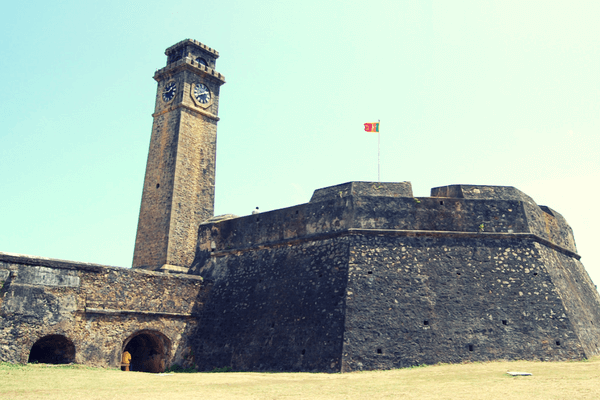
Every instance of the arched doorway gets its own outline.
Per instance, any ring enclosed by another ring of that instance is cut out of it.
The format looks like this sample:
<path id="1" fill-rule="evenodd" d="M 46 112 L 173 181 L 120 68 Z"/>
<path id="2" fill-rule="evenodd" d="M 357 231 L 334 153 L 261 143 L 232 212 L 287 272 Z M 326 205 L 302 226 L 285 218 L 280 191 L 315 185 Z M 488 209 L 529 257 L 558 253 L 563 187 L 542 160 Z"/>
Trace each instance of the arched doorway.
<path id="1" fill-rule="evenodd" d="M 164 372 L 171 344 L 169 339 L 158 331 L 151 331 L 147 330 L 138 332 L 128 338 L 124 343 L 123 351 L 128 351 L 131 355 L 131 360 L 130 371 L 150 372 L 155 373 Z"/>
<path id="2" fill-rule="evenodd" d="M 28 362 L 30 363 L 35 362 L 51 364 L 64 364 L 73 363 L 75 360 L 75 347 L 71 340 L 62 335 L 49 335 L 41 338 L 35 342 L 30 351 Z"/>

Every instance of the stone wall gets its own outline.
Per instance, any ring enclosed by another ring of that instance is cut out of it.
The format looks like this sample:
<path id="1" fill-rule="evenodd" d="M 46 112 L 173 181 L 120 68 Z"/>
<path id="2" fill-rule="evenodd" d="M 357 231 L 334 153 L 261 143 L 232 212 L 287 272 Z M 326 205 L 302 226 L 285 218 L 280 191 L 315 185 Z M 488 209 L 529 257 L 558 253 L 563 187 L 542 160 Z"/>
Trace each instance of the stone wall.
<path id="1" fill-rule="evenodd" d="M 576 258 L 568 256 L 544 246 L 539 246 L 539 263 L 545 266 L 549 276 L 562 300 L 566 313 L 573 325 L 575 331 L 581 341 L 582 348 L 587 357 L 600 354 L 600 297 L 596 288 L 581 262 Z"/>
<path id="2" fill-rule="evenodd" d="M 380 183 L 382 193 L 399 192 L 403 195 L 352 195 L 348 184 L 315 191 L 313 198 L 321 200 L 305 204 L 264 213 L 226 220 L 217 224 L 209 223 L 200 227 L 196 257 L 215 251 L 220 251 L 288 241 L 313 236 L 329 236 L 354 229 L 378 229 L 475 233 L 499 233 L 506 237 L 529 236 L 556 246 L 576 256 L 576 249 L 572 231 L 562 216 L 550 208 L 515 199 L 516 195 L 512 190 L 506 198 L 480 198 L 474 199 L 442 197 L 410 197 L 408 188 L 403 192 L 394 186 L 390 189 L 386 183 Z M 334 194 L 342 191 L 342 196 Z M 490 192 L 497 194 L 500 190 Z M 199 261 L 192 263 L 197 266 Z"/>
<path id="3" fill-rule="evenodd" d="M 24 362 L 40 356 L 97 366 L 118 367 L 123 350 L 132 350 L 134 370 L 157 372 L 172 364 L 208 370 L 225 367 L 257 371 L 323 371 L 332 372 L 395 368 L 422 364 L 503 359 L 572 360 L 600 354 L 600 297 L 579 259 L 571 229 L 561 215 L 550 208 L 536 205 L 530 197 L 513 188 L 454 185 L 433 190 L 434 197 L 413 198 L 409 183 L 391 184 L 358 182 L 318 190 L 310 203 L 240 218 L 232 216 L 215 217 L 200 225 L 195 258 L 189 275 L 176 275 L 0 253 L 0 361 Z"/>
<path id="4" fill-rule="evenodd" d="M 597 340 L 600 336 L 598 305 L 600 301 L 580 262 L 530 240 L 505 240 L 489 237 L 474 238 L 393 236 L 382 234 L 371 236 L 355 236 L 350 246 L 350 264 L 347 291 L 343 370 L 386 369 L 441 362 L 484 361 L 499 359 L 538 359 L 543 361 L 578 359 L 598 354 Z M 571 285 L 575 280 L 582 282 L 578 288 Z"/>
<path id="5" fill-rule="evenodd" d="M 198 366 L 202 371 L 229 366 L 236 370 L 271 371 L 339 371 L 341 363 L 341 352 L 344 323 L 344 302 L 348 260 L 347 238 L 318 240 L 290 246 L 277 246 L 249 251 L 215 253 L 202 272 L 202 276 L 212 283 L 209 299 L 206 304 L 199 322 L 195 345 Z"/>
<path id="6" fill-rule="evenodd" d="M 153 132 L 150 142 L 140 209 L 133 262 L 133 267 L 144 266 L 162 266 L 167 261 L 169 227 L 170 227 L 174 185 L 174 172 L 176 164 L 177 150 L 176 133 L 180 118 L 180 111 L 168 113 L 163 110 L 159 112 L 160 98 L 164 89 L 164 83 L 159 88 L 156 101 L 157 112 L 154 117 L 152 132 Z"/>
<path id="7" fill-rule="evenodd" d="M 42 338 L 55 335 L 65 338 L 75 346 L 75 353 L 73 362 L 102 367 L 116 367 L 120 365 L 121 353 L 132 339 L 139 337 L 151 342 L 148 355 L 154 357 L 155 365 L 151 367 L 138 365 L 139 369 L 163 369 L 173 364 L 188 366 L 195 364 L 188 340 L 196 327 L 196 317 L 202 305 L 204 293 L 201 278 L 193 276 L 172 275 L 140 270 L 135 270 L 9 254 L 0 252 L 0 277 L 3 281 L 0 293 L 0 360 L 12 362 L 27 362 L 34 344 Z"/>
<path id="8" fill-rule="evenodd" d="M 345 184 L 316 191 L 311 203 L 240 218 L 214 219 L 200 226 L 196 256 L 190 272 L 204 276 L 211 294 L 201 315 L 194 346 L 202 370 L 228 366 L 241 370 L 341 371 L 396 368 L 426 363 L 521 359 L 560 360 L 580 359 L 598 354 L 600 338 L 600 298 L 578 258 L 572 231 L 562 216 L 550 208 L 534 204 L 533 199 L 514 188 L 455 185 L 433 190 L 434 197 L 413 198 L 409 184 Z"/>
<path id="9" fill-rule="evenodd" d="M 372 182 L 355 181 L 315 190 L 310 200 L 311 203 L 315 203 L 336 198 L 341 198 L 349 196 L 365 196 L 388 197 L 406 197 L 413 198 L 412 186 L 410 182 Z"/>

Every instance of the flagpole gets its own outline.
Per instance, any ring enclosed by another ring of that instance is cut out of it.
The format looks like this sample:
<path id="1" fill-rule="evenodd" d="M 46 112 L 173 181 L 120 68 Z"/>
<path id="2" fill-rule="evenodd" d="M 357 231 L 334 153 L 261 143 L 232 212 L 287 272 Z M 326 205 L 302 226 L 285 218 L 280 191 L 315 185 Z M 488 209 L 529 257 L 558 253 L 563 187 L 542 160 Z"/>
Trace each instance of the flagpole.
<path id="1" fill-rule="evenodd" d="M 378 183 L 380 183 L 381 182 L 380 177 L 380 120 L 378 120 L 379 125 L 378 126 L 379 130 L 378 128 Z"/>

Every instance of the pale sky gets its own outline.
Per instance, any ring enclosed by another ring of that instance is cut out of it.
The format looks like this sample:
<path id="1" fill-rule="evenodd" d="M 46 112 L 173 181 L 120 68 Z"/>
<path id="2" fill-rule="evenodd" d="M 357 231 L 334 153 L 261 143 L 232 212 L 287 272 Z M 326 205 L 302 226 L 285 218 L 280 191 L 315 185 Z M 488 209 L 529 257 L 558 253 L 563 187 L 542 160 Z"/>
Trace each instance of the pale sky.
<path id="1" fill-rule="evenodd" d="M 131 266 L 156 90 L 153 72 L 166 64 L 165 48 L 190 37 L 220 51 L 216 69 L 227 77 L 220 97 L 215 213 L 249 214 L 256 206 L 265 211 L 307 202 L 315 189 L 354 180 L 377 181 L 377 136 L 363 131 L 363 123 L 381 120 L 381 181 L 411 181 L 416 196 L 428 196 L 432 187 L 453 184 L 512 185 L 562 214 L 572 226 L 580 255 L 595 284 L 600 282 L 600 247 L 596 242 L 600 218 L 594 204 L 600 193 L 600 2 L 596 1 L 265 1 L 68 1 L 11 2 L 3 5 L 1 66 L 3 81 L 0 103 L 0 221 L 0 251 L 127 267 Z"/>

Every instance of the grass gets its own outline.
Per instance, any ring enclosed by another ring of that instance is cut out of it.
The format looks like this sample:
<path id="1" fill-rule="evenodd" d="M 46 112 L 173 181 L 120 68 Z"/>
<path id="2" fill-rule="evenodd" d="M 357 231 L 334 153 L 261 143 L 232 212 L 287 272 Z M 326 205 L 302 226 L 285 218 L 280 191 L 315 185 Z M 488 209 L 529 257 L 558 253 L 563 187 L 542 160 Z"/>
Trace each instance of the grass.
<path id="1" fill-rule="evenodd" d="M 600 399 L 600 357 L 589 361 L 573 362 L 533 362 L 529 361 L 495 362 L 432 366 L 386 371 L 375 371 L 340 374 L 305 373 L 172 373 L 165 375 L 92 368 L 78 365 L 57 366 L 42 364 L 17 365 L 4 363 L 0 364 L 0 399 L 115 399 L 120 398 L 149 400 L 154 399 L 166 400 L 188 398 L 225 399 L 478 399 Z M 506 371 L 520 371 L 531 372 L 533 376 L 510 377 Z"/>

